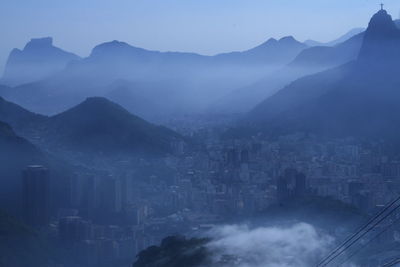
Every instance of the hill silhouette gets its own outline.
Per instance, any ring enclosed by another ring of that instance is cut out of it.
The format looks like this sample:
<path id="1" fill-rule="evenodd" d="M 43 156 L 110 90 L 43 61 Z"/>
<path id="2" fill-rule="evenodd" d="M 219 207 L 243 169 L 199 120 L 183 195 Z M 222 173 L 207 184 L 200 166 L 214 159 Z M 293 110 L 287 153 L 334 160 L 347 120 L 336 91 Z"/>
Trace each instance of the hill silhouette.
<path id="1" fill-rule="evenodd" d="M 273 38 L 270 39 L 258 46 L 249 50 L 241 52 L 233 52 L 229 53 L 219 54 L 214 57 L 214 61 L 219 62 L 229 63 L 244 64 L 252 63 L 265 64 L 286 64 L 295 58 L 300 52 L 308 47 L 307 45 L 298 41 L 291 36 L 287 36 L 277 40 Z"/>
<path id="2" fill-rule="evenodd" d="M 159 154 L 170 153 L 173 151 L 173 142 L 185 141 L 182 137 L 176 133 L 164 127 L 153 125 L 138 117 L 130 113 L 119 105 L 101 97 L 93 97 L 87 99 L 80 104 L 64 112 L 49 118 L 45 124 L 46 131 L 44 135 L 50 146 L 59 146 L 70 150 L 100 153 L 107 152 L 130 153 Z"/>
<path id="3" fill-rule="evenodd" d="M 299 52 L 308 47 L 291 37 L 286 37 L 279 40 L 272 39 L 254 48 L 245 51 L 228 53 L 211 56 L 205 56 L 193 53 L 165 52 L 147 50 L 118 41 L 113 41 L 97 45 L 87 58 L 73 61 L 60 71 L 39 79 L 31 80 L 10 90 L 0 90 L 0 95 L 32 111 L 43 114 L 53 115 L 72 107 L 88 97 L 97 96 L 109 97 L 121 104 L 131 112 L 143 116 L 147 119 L 151 119 L 156 116 L 163 116 L 183 113 L 203 112 L 209 105 L 235 88 L 243 86 L 259 79 L 268 73 L 283 66 L 293 60 Z M 146 107 L 127 104 L 124 104 L 128 102 L 149 102 Z M 167 105 L 160 101 L 165 95 L 170 99 Z M 126 85 L 122 91 L 118 86 L 119 81 L 124 81 Z"/>
<path id="4" fill-rule="evenodd" d="M 288 85 L 297 79 L 304 76 L 314 74 L 352 61 L 356 59 L 359 53 L 362 44 L 364 33 L 360 33 L 343 42 L 331 47 L 327 46 L 317 46 L 304 49 L 288 64 L 282 68 L 267 75 L 260 80 L 244 87 L 235 90 L 217 101 L 211 108 L 219 112 L 238 113 L 248 112 L 266 98 L 273 95 L 283 87 Z"/>
<path id="5" fill-rule="evenodd" d="M 46 120 L 47 117 L 45 116 L 33 113 L 11 102 L 5 100 L 4 98 L 0 97 L 0 121 L 4 122 L 12 126 L 14 130 L 21 134 L 25 135 L 25 132 L 33 129 L 40 122 Z"/>
<path id="6" fill-rule="evenodd" d="M 181 142 L 187 143 L 187 140 L 175 132 L 165 127 L 152 124 L 130 113 L 119 105 L 103 97 L 91 97 L 71 109 L 51 117 L 33 113 L 19 106 L 0 97 L 0 120 L 6 125 L 11 125 L 18 134 L 26 138 L 39 147 L 58 152 L 69 151 L 92 153 L 118 153 L 160 155 L 174 152 L 174 145 Z M 15 134 L 13 130 L 10 131 Z"/>
<path id="7" fill-rule="evenodd" d="M 373 16 L 365 33 L 361 49 L 357 60 L 334 69 L 300 79 L 280 91 L 256 107 L 247 117 L 249 123 L 257 127 L 261 127 L 268 132 L 285 133 L 296 131 L 302 131 L 331 136 L 354 136 L 378 138 L 395 138 L 396 133 L 399 129 L 400 121 L 398 102 L 400 98 L 398 87 L 400 80 L 397 74 L 397 63 L 400 58 L 400 31 L 385 10 L 381 10 Z"/>
<path id="8" fill-rule="evenodd" d="M 69 62 L 80 59 L 77 55 L 65 51 L 54 46 L 52 38 L 48 37 L 44 38 L 33 39 L 27 43 L 23 50 L 15 49 L 12 50 L 8 58 L 5 68 L 4 74 L 1 80 L 2 83 L 13 86 L 40 80 L 64 69 Z"/>
<path id="9" fill-rule="evenodd" d="M 357 35 L 365 31 L 365 28 L 354 28 L 352 29 L 336 39 L 329 42 L 323 43 L 325 42 L 320 42 L 312 40 L 306 40 L 304 43 L 312 47 L 315 46 L 335 46 L 348 40 L 356 35 Z"/>

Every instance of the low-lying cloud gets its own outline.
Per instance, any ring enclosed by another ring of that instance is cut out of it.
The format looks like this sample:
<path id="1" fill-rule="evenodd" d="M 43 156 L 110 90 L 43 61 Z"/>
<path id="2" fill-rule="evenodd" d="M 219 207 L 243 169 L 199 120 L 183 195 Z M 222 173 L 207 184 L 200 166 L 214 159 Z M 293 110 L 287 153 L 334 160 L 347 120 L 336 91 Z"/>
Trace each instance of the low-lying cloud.
<path id="1" fill-rule="evenodd" d="M 213 237 L 213 241 L 208 244 L 208 249 L 213 252 L 215 266 L 262 267 L 292 267 L 315 266 L 321 258 L 329 252 L 334 246 L 334 238 L 326 234 L 321 233 L 310 224 L 303 223 L 299 223 L 288 227 L 263 227 L 251 229 L 247 226 L 241 226 L 235 225 L 218 227 L 212 230 L 209 234 Z"/>

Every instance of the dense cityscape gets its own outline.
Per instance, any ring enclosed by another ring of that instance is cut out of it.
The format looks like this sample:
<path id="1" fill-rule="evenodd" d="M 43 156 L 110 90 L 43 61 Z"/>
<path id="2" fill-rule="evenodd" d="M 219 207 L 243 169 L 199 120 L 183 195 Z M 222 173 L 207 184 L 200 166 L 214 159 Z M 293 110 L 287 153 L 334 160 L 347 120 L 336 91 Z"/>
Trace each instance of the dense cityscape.
<path id="1" fill-rule="evenodd" d="M 48 189 L 51 182 L 51 172 L 42 166 L 28 166 L 24 172 L 26 204 L 27 220 L 58 240 L 71 251 L 80 262 L 75 266 L 106 266 L 120 262 L 129 266 L 137 253 L 149 246 L 158 244 L 165 236 L 177 234 L 194 235 L 199 232 L 206 231 L 216 225 L 254 216 L 277 204 L 284 204 L 291 199 L 315 196 L 334 199 L 355 207 L 366 214 L 373 214 L 382 206 L 394 199 L 399 191 L 400 163 L 398 155 L 390 155 L 384 142 L 366 143 L 351 138 L 323 140 L 300 133 L 281 137 L 275 140 L 268 140 L 261 138 L 222 140 L 218 136 L 219 131 L 202 129 L 191 134 L 204 142 L 204 149 L 190 150 L 180 145 L 178 156 L 168 156 L 161 160 L 170 171 L 167 177 L 158 177 L 150 172 L 147 176 L 140 177 L 138 184 L 135 170 L 129 171 L 129 162 L 121 162 L 117 171 L 94 171 L 86 173 L 74 173 L 68 180 L 68 201 L 66 206 L 57 210 L 54 216 L 49 216 L 51 210 L 42 210 L 49 207 L 50 199 Z M 384 242 L 396 241 L 398 228 L 394 228 L 385 237 Z M 149 167 L 160 164 L 159 160 L 136 159 L 143 165 Z M 41 212 L 30 214 L 33 209 Z"/>
<path id="2" fill-rule="evenodd" d="M 292 36 L 272 38 L 247 50 L 209 55 L 192 53 L 149 50 L 120 41 L 97 43 L 86 58 L 54 46 L 52 37 L 32 38 L 22 49 L 14 48 L 9 53 L 0 82 L 0 267 L 284 267 L 333 266 L 356 267 L 395 266 L 400 264 L 400 144 L 400 99 L 398 67 L 400 60 L 400 20 L 394 20 L 382 3 L 377 12 L 374 8 L 366 28 L 354 28 L 330 42 L 298 41 Z M 122 14 L 121 6 L 137 7 L 145 4 L 136 2 L 112 6 L 107 12 Z M 77 12 L 77 4 L 63 3 Z M 8 2 L 6 8 L 12 12 L 15 3 Z M 48 13 L 31 6 L 44 17 Z M 112 33 L 119 28 L 111 22 Z M 31 23 L 36 23 L 37 15 L 32 15 Z M 280 25 L 268 20 L 270 24 L 279 29 Z"/>

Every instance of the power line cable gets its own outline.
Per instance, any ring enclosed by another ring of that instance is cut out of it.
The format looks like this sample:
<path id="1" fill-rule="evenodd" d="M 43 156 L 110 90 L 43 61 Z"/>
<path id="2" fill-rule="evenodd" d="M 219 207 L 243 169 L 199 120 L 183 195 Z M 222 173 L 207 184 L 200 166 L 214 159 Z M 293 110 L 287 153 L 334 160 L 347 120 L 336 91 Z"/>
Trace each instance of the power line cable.
<path id="1" fill-rule="evenodd" d="M 395 259 L 390 262 L 383 265 L 382 267 L 389 267 L 393 266 L 398 263 L 400 263 L 400 258 L 397 258 Z"/>
<path id="2" fill-rule="evenodd" d="M 357 230 L 356 233 L 354 233 L 350 236 L 337 247 L 327 256 L 321 261 L 317 264 L 317 267 L 320 266 L 325 266 L 322 264 L 327 261 L 344 246 L 348 243 L 359 234 L 366 228 L 374 221 L 384 213 L 398 201 L 400 200 L 400 196 L 394 200 L 387 206 L 381 211 L 379 212 L 372 218 L 366 223 Z"/>
<path id="3" fill-rule="evenodd" d="M 369 228 L 363 233 L 349 244 L 348 245 L 344 247 L 344 249 L 334 256 L 328 261 L 321 266 L 326 266 L 335 259 L 341 255 L 355 243 L 363 237 L 384 220 L 400 207 L 400 205 L 398 205 L 382 218 Z"/>
<path id="4" fill-rule="evenodd" d="M 347 257 L 344 261 L 339 264 L 339 266 L 342 265 L 348 261 L 357 254 L 363 249 L 370 244 L 370 243 L 378 238 L 384 233 L 388 230 L 398 222 L 400 221 L 400 217 L 399 217 L 388 226 L 386 227 L 371 239 L 360 247 L 360 248 L 355 251 Z M 397 258 L 396 260 L 398 260 Z M 386 266 L 385 264 L 384 266 Z"/>

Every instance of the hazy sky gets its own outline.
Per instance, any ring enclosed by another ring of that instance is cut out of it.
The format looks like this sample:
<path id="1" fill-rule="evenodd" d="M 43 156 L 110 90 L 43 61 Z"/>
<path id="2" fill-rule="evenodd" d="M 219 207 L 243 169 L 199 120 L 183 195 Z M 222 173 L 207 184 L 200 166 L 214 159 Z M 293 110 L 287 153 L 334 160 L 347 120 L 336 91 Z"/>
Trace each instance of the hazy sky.
<path id="1" fill-rule="evenodd" d="M 0 72 L 11 48 L 22 48 L 30 38 L 49 36 L 54 38 L 55 45 L 82 56 L 87 56 L 92 48 L 99 43 L 116 39 L 144 48 L 165 51 L 189 51 L 207 54 L 236 50 L 244 50 L 255 46 L 271 37 L 277 38 L 290 35 L 302 41 L 309 38 L 324 41 L 332 40 L 353 27 L 366 26 L 371 15 L 379 9 L 379 1 L 371 0 L 0 0 Z M 398 17 L 400 6 L 399 0 L 385 0 L 386 8 L 394 18 Z"/>

